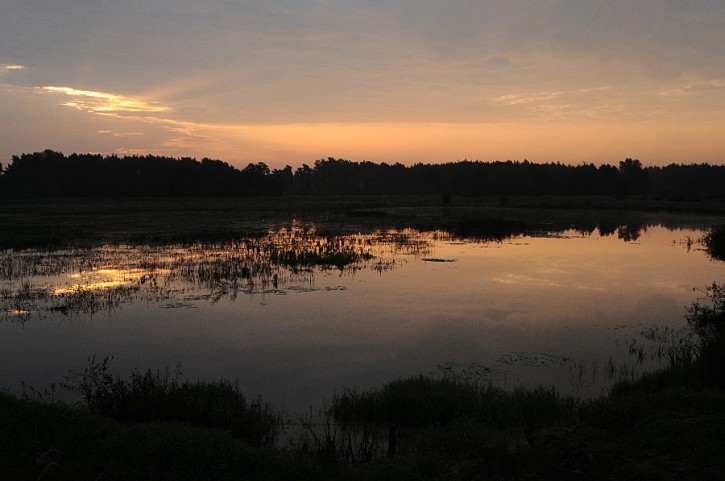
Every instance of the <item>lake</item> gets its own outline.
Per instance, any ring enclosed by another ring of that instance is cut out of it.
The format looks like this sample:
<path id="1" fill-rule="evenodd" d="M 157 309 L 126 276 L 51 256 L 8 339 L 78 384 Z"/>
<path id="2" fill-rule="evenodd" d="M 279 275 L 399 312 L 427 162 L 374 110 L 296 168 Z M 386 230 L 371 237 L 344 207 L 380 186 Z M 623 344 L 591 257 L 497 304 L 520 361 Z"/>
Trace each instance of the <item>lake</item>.
<path id="1" fill-rule="evenodd" d="M 658 345 L 651 338 L 670 336 L 685 325 L 686 307 L 703 294 L 697 290 L 724 278 L 725 264 L 708 257 L 700 240 L 708 227 L 723 220 L 695 216 L 611 214 L 601 218 L 573 219 L 568 213 L 540 211 L 516 222 L 460 222 L 441 226 L 393 224 L 383 218 L 365 218 L 355 225 L 293 220 L 260 226 L 260 234 L 217 243 L 153 244 L 115 244 L 47 250 L 0 250 L 0 387 L 19 393 L 22 381 L 38 389 L 63 380 L 70 370 L 81 372 L 90 356 L 113 358 L 111 371 L 126 376 L 132 368 L 172 369 L 180 363 L 183 379 L 233 379 L 250 398 L 259 395 L 276 407 L 300 414 L 345 387 L 372 388 L 399 377 L 428 374 L 476 380 L 508 387 L 545 385 L 580 396 L 599 396 L 615 379 L 658 366 L 648 353 Z M 644 346 L 644 356 L 637 359 L 631 355 L 631 346 Z"/>

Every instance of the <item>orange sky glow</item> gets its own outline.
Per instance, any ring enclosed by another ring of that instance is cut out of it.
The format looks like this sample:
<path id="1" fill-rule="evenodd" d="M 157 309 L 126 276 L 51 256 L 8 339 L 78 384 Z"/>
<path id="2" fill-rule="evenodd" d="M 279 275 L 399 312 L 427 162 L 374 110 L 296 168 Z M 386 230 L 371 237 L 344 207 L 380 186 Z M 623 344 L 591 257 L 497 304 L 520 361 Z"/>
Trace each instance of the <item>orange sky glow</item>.
<path id="1" fill-rule="evenodd" d="M 261 160 L 272 167 L 297 166 L 327 157 L 403 164 L 453 162 L 459 160 L 529 160 L 535 162 L 614 164 L 627 157 L 637 157 L 647 165 L 725 161 L 725 6 L 699 1 L 685 7 L 657 2 L 593 2 L 573 8 L 562 0 L 542 4 L 520 0 L 485 2 L 463 1 L 449 8 L 424 0 L 414 11 L 402 1 L 366 5 L 328 0 L 271 6 L 266 2 L 220 3 L 161 0 L 150 6 L 125 6 L 104 2 L 92 8 L 77 0 L 43 9 L 27 5 L 11 6 L 0 22 L 0 162 L 7 164 L 13 154 L 49 149 L 65 152 L 129 153 L 218 158 L 239 167 Z M 45 27 L 29 32 L 18 27 L 29 22 Z M 125 34 L 115 32 L 119 22 L 128 25 Z"/>

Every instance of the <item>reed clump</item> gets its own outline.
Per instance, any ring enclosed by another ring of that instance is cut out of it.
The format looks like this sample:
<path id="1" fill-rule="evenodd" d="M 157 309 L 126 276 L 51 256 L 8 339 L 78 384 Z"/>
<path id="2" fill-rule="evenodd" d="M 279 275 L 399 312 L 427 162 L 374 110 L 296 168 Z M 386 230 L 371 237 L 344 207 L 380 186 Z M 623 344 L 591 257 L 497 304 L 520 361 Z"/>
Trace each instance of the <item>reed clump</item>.
<path id="1" fill-rule="evenodd" d="M 71 373 L 62 386 L 80 397 L 80 403 L 91 411 L 125 422 L 180 422 L 196 426 L 218 428 L 230 431 L 234 436 L 258 445 L 273 445 L 278 433 L 278 416 L 270 406 L 259 399 L 248 401 L 237 384 L 227 380 L 204 382 L 179 381 L 181 374 L 179 365 L 172 373 L 169 369 L 143 372 L 133 369 L 128 380 L 110 373 L 110 357 L 99 361 L 91 356 L 83 373 Z"/>
<path id="2" fill-rule="evenodd" d="M 333 399 L 332 410 L 336 419 L 343 421 L 374 422 L 416 426 L 437 426 L 456 423 L 473 422 L 499 429 L 518 427 L 533 427 L 537 425 L 571 420 L 576 414 L 577 400 L 572 397 L 562 395 L 552 389 L 543 388 L 506 390 L 487 383 L 480 383 L 443 377 L 417 376 L 388 382 L 381 389 L 366 391 L 347 389 Z"/>
<path id="3" fill-rule="evenodd" d="M 714 282 L 703 291 L 704 297 L 690 305 L 686 317 L 690 328 L 697 338 L 696 348 L 698 360 L 698 365 L 706 383 L 719 388 L 725 388 L 725 286 Z"/>
<path id="4" fill-rule="evenodd" d="M 706 234 L 704 239 L 707 250 L 711 257 L 720 260 L 725 260 L 725 225 L 719 225 L 714 227 Z"/>

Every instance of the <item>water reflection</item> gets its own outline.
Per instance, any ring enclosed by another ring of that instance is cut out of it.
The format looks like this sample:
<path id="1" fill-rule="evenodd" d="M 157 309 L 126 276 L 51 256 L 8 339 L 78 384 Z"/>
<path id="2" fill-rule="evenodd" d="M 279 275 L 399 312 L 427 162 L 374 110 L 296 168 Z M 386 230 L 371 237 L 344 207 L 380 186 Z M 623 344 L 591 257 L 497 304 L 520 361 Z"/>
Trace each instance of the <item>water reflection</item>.
<path id="1" fill-rule="evenodd" d="M 0 253 L 0 309 L 3 319 L 24 321 L 52 313 L 67 315 L 112 310 L 127 302 L 163 302 L 163 308 L 194 308 L 198 302 L 217 303 L 224 299 L 233 301 L 240 295 L 284 295 L 288 292 L 311 292 L 316 290 L 314 279 L 320 272 L 335 271 L 342 275 L 351 275 L 363 269 L 382 273 L 391 270 L 411 256 L 428 263 L 453 264 L 458 259 L 427 256 L 437 243 L 495 245 L 506 240 L 514 244 L 525 244 L 527 238 L 561 238 L 591 236 L 598 232 L 601 238 L 613 235 L 625 242 L 637 241 L 650 225 L 640 222 L 623 225 L 603 224 L 563 228 L 561 224 L 532 225 L 510 221 L 492 221 L 486 217 L 465 217 L 456 219 L 449 230 L 423 231 L 411 228 L 378 230 L 368 233 L 340 234 L 320 233 L 314 225 L 293 225 L 268 231 L 265 235 L 223 243 L 180 245 L 105 246 L 94 248 L 49 251 L 31 250 L 20 251 L 8 250 Z M 506 272 L 493 280 L 502 284 L 526 284 L 532 286 L 573 287 L 547 278 L 537 278 L 525 273 Z M 689 236 L 680 243 L 692 248 L 693 240 Z M 341 290 L 343 286 L 329 287 L 325 290 Z"/>
<path id="2" fill-rule="evenodd" d="M 512 229 L 491 235 L 460 228 L 443 229 L 438 221 L 429 226 L 370 226 L 337 232 L 327 225 L 293 223 L 229 242 L 161 245 L 111 245 L 86 249 L 3 251 L 0 255 L 0 319 L 0 362 L 17 368 L 0 376 L 0 386 L 13 387 L 22 379 L 38 386 L 60 379 L 68 368 L 81 368 L 89 355 L 115 356 L 121 374 L 132 368 L 161 368 L 181 363 L 190 378 L 238 378 L 245 391 L 291 408 L 302 408 L 347 385 L 370 387 L 397 377 L 436 371 L 442 375 L 484 379 L 507 386 L 544 384 L 578 392 L 599 394 L 604 373 L 618 370 L 619 355 L 627 357 L 628 337 L 660 324 L 681 325 L 684 306 L 692 302 L 692 289 L 722 278 L 723 264 L 710 261 L 697 242 L 703 232 L 700 224 L 649 222 L 631 218 L 616 225 L 563 219 L 511 221 Z"/>
<path id="3" fill-rule="evenodd" d="M 256 295 L 284 295 L 287 291 L 310 292 L 316 290 L 313 277 L 321 272 L 336 271 L 343 275 L 349 275 L 364 268 L 380 273 L 393 269 L 401 257 L 423 255 L 439 233 L 424 233 L 409 229 L 335 236 L 319 234 L 313 226 L 283 228 L 271 231 L 264 236 L 220 244 L 202 244 L 158 246 L 105 246 L 95 249 L 48 251 L 6 251 L 0 254 L 0 262 L 3 284 L 0 293 L 0 310 L 6 319 L 28 320 L 33 313 L 41 317 L 50 312 L 65 314 L 93 313 L 118 307 L 121 303 L 167 301 L 164 307 L 195 307 L 188 301 L 205 301 L 216 303 L 224 299 L 235 300 L 239 294 Z"/>

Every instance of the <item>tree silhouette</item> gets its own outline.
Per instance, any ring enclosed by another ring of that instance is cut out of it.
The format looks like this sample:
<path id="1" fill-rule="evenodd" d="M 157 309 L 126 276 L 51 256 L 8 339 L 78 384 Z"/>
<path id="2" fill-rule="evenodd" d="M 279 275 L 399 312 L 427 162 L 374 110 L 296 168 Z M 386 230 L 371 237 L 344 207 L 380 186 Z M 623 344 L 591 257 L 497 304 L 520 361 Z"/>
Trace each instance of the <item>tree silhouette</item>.
<path id="1" fill-rule="evenodd" d="M 641 162 L 637 159 L 627 158 L 623 161 L 620 161 L 619 166 L 619 170 L 621 175 L 620 190 L 620 194 L 639 194 L 644 192 L 645 176 Z"/>
<path id="2" fill-rule="evenodd" d="M 200 161 L 190 157 L 177 158 L 158 156 L 103 156 L 96 154 L 73 154 L 66 156 L 60 152 L 46 150 L 30 154 L 13 155 L 11 164 L 0 170 L 0 196 L 4 198 L 74 196 L 98 197 L 111 196 L 213 196 L 298 195 L 435 195 L 449 201 L 454 196 L 585 195 L 649 195 L 684 201 L 701 198 L 725 198 L 725 167 L 706 164 L 656 166 L 644 167 L 638 159 L 626 158 L 618 166 L 583 164 L 574 166 L 557 163 L 536 164 L 527 160 L 486 162 L 465 160 L 451 163 L 402 165 L 330 158 L 316 160 L 312 166 L 304 164 L 293 172 L 292 166 L 271 170 L 264 162 L 250 163 L 240 170 L 223 161 L 205 158 Z"/>

